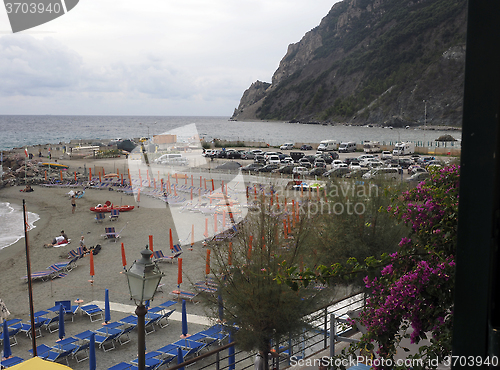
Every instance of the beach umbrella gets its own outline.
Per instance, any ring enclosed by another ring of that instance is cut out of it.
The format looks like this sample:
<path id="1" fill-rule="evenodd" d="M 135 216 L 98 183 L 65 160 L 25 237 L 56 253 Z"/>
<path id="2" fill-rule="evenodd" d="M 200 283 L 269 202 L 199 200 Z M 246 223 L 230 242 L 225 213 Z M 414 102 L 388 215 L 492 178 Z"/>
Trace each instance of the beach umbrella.
<path id="1" fill-rule="evenodd" d="M 90 265 L 90 275 L 93 283 L 93 278 L 95 274 L 94 267 L 93 253 L 91 250 L 90 255 L 90 259 L 89 257 Z"/>
<path id="2" fill-rule="evenodd" d="M 12 354 L 10 346 L 9 333 L 7 323 L 4 319 L 3 324 L 3 351 L 4 353 L 3 357 L 5 358 L 7 358 L 11 357 Z"/>
<path id="3" fill-rule="evenodd" d="M 187 319 L 186 302 L 185 300 L 182 300 L 182 333 L 181 338 L 185 338 L 189 336 L 188 333 Z"/>
<path id="4" fill-rule="evenodd" d="M 92 333 L 90 337 L 89 350 L 89 370 L 96 370 L 96 362 L 95 343 L 95 333 Z"/>
<path id="5" fill-rule="evenodd" d="M 207 249 L 206 252 L 206 272 L 207 278 L 210 273 L 210 253 L 211 253 L 210 249 Z"/>
<path id="6" fill-rule="evenodd" d="M 173 250 L 173 242 L 172 229 L 169 230 L 169 235 L 170 249 Z"/>
<path id="7" fill-rule="evenodd" d="M 149 235 L 149 248 L 152 253 L 153 251 L 153 235 Z"/>
<path id="8" fill-rule="evenodd" d="M 235 349 L 234 345 L 228 348 L 228 370 L 235 370 Z M 231 343 L 233 341 L 232 334 L 230 331 L 229 336 L 229 343 Z"/>
<path id="9" fill-rule="evenodd" d="M 177 280 L 178 284 L 178 288 L 180 289 L 180 285 L 182 282 L 182 258 L 178 258 L 178 276 Z"/>
<path id="10" fill-rule="evenodd" d="M 64 338 L 65 334 L 65 326 L 64 319 L 65 313 L 62 304 L 60 304 L 59 307 L 59 326 L 58 331 L 59 339 L 61 340 Z"/>
<path id="11" fill-rule="evenodd" d="M 105 320 L 104 318 L 105 323 L 107 323 L 111 321 L 110 312 L 109 292 L 109 290 L 107 289 L 105 289 Z"/>
<path id="12" fill-rule="evenodd" d="M 121 243 L 121 249 L 122 265 L 123 265 L 125 272 L 126 270 L 127 263 L 126 258 L 124 246 L 124 243 Z"/>
<path id="13" fill-rule="evenodd" d="M 177 363 L 180 364 L 183 362 L 184 362 L 182 351 L 181 347 L 178 347 L 177 350 L 178 351 L 177 358 Z M 181 367 L 180 370 L 184 370 L 184 367 Z"/>

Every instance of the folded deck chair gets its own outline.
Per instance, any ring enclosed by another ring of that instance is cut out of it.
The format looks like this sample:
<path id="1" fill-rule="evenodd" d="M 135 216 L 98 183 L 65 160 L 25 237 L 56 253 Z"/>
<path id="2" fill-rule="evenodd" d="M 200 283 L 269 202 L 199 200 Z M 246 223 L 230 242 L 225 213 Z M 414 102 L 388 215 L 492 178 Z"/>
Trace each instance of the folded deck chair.
<path id="1" fill-rule="evenodd" d="M 92 322 L 102 320 L 104 319 L 103 312 L 103 310 L 96 305 L 92 304 L 84 306 L 81 307 L 82 312 L 83 312 L 90 317 L 90 321 Z M 94 319 L 94 317 L 96 317 L 98 316 L 101 318 Z"/>
<path id="2" fill-rule="evenodd" d="M 112 209 L 110 215 L 110 217 L 109 215 L 111 221 L 117 220 L 119 217 L 119 213 L 120 213 L 118 209 Z"/>
<path id="3" fill-rule="evenodd" d="M 99 213 L 96 213 L 95 217 L 95 221 L 99 223 L 102 223 L 103 222 L 105 218 L 105 214 L 103 213 L 97 212 Z"/>
<path id="4" fill-rule="evenodd" d="M 212 294 L 218 293 L 217 292 L 217 288 L 213 286 L 209 285 L 202 281 L 203 282 L 198 282 L 194 284 L 194 288 L 198 291 L 207 293 Z"/>

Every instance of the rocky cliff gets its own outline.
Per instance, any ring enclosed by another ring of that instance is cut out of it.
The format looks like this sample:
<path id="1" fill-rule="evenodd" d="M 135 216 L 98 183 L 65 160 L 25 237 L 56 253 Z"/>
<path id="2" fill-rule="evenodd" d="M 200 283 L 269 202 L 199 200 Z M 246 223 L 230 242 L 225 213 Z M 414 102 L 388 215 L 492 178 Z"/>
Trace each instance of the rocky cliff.
<path id="1" fill-rule="evenodd" d="M 272 84 L 256 81 L 245 91 L 238 107 L 234 112 L 232 119 L 264 119 L 331 122 L 361 124 L 369 123 L 395 126 L 402 125 L 416 125 L 424 123 L 424 107 L 427 108 L 427 125 L 460 125 L 461 117 L 465 56 L 466 0 L 423 0 L 402 2 L 398 0 L 345 0 L 335 4 L 317 27 L 306 33 L 298 43 L 289 45 L 287 52 L 272 78 Z"/>

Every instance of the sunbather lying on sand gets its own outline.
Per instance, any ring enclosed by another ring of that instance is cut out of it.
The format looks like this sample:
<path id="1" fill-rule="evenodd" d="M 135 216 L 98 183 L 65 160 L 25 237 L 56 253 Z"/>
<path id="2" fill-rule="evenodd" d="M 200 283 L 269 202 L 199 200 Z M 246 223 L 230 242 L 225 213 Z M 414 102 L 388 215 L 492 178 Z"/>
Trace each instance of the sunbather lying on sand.
<path id="1" fill-rule="evenodd" d="M 47 248 L 56 246 L 60 246 L 60 245 L 69 243 L 69 239 L 68 241 L 64 236 L 60 235 L 59 235 L 52 240 L 52 243 L 48 244 L 44 244 L 44 247 Z"/>

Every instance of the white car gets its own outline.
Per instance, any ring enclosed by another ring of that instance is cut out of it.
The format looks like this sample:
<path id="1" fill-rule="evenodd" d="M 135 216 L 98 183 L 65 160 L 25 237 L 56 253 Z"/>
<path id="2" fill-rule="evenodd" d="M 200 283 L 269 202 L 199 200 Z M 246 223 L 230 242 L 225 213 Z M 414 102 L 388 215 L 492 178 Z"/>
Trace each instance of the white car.
<path id="1" fill-rule="evenodd" d="M 393 157 L 391 152 L 389 151 L 383 151 L 381 154 L 381 159 L 383 160 L 388 159 L 392 159 Z"/>
<path id="2" fill-rule="evenodd" d="M 293 158 L 289 157 L 286 157 L 280 162 L 285 163 L 289 163 L 293 164 L 294 162 Z"/>
<path id="3" fill-rule="evenodd" d="M 270 155 L 267 160 L 268 162 L 268 164 L 279 164 L 281 163 L 278 155 Z"/>
<path id="4" fill-rule="evenodd" d="M 215 150 L 209 149 L 207 150 L 205 150 L 205 151 L 202 155 L 206 157 L 209 157 L 215 154 Z"/>
<path id="5" fill-rule="evenodd" d="M 338 160 L 333 160 L 331 164 L 332 169 L 337 168 L 338 168 L 343 164 L 345 164 L 347 167 L 347 164 L 346 164 L 341 160 L 336 159 Z"/>
<path id="6" fill-rule="evenodd" d="M 280 145 L 280 150 L 290 150 L 294 149 L 294 144 L 292 143 L 286 143 L 281 146 Z"/>
<path id="7" fill-rule="evenodd" d="M 295 174 L 300 175 L 305 175 L 307 174 L 309 170 L 305 167 L 300 166 L 293 168 L 293 171 L 292 171 L 295 176 Z"/>
<path id="8" fill-rule="evenodd" d="M 390 179 L 395 180 L 399 178 L 398 169 L 396 168 L 376 168 L 378 169 L 373 169 L 362 176 L 363 179 L 376 179 L 374 178 L 388 180 Z"/>

